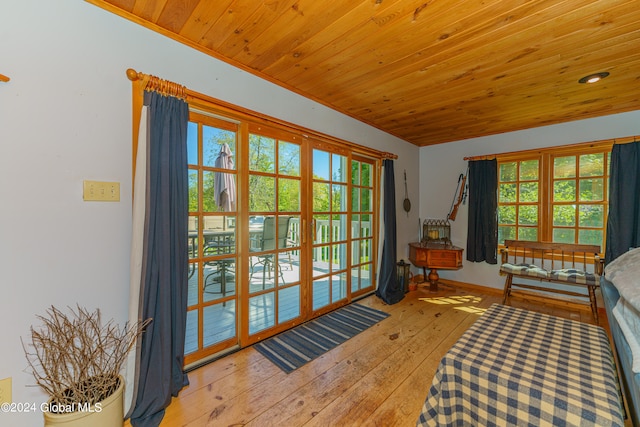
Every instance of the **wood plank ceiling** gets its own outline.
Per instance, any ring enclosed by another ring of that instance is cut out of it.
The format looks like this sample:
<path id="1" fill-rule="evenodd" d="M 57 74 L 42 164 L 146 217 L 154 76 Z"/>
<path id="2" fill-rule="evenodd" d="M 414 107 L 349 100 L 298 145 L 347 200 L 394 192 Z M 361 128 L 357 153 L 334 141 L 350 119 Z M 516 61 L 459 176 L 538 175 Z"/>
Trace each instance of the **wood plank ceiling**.
<path id="1" fill-rule="evenodd" d="M 252 0 L 86 0 L 96 5 L 312 99 L 419 146 L 423 146 L 640 109 L 640 3 L 635 0 Z M 602 71 L 611 73 L 609 77 L 595 84 L 579 84 L 577 80 L 586 75 Z"/>

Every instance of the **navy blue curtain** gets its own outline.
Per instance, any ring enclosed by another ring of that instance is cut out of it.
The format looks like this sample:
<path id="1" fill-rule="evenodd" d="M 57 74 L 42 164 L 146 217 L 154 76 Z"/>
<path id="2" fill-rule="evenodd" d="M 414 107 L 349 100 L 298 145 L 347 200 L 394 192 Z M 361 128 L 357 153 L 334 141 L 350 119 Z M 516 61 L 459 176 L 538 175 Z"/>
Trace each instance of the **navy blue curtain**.
<path id="1" fill-rule="evenodd" d="M 188 106 L 186 102 L 177 98 L 164 96 L 154 92 L 145 92 L 145 104 L 148 108 L 149 127 L 147 183 L 147 203 L 145 223 L 145 239 L 142 270 L 143 283 L 140 295 L 143 300 L 141 318 L 153 320 L 142 335 L 139 377 L 135 404 L 130 420 L 133 426 L 158 426 L 163 418 L 165 409 L 182 388 L 188 384 L 188 379 L 183 370 L 188 282 L 188 202 L 187 141 Z"/>
<path id="2" fill-rule="evenodd" d="M 383 160 L 384 186 L 383 216 L 384 222 L 384 239 L 382 253 L 380 263 L 380 275 L 376 295 L 382 299 L 386 304 L 395 304 L 404 298 L 404 287 L 397 281 L 397 246 L 396 223 L 396 206 L 395 189 L 394 166 L 393 160 L 389 159 Z"/>
<path id="3" fill-rule="evenodd" d="M 468 184 L 468 195 L 469 199 L 468 218 L 467 261 L 478 262 L 485 261 L 490 264 L 497 264 L 497 248 L 498 244 L 497 229 L 497 159 L 469 161 Z"/>
<path id="4" fill-rule="evenodd" d="M 640 246 L 640 141 L 626 144 L 615 144 L 612 149 L 610 173 L 609 206 L 606 243 L 605 263 L 608 263 L 627 251 L 631 248 Z"/>

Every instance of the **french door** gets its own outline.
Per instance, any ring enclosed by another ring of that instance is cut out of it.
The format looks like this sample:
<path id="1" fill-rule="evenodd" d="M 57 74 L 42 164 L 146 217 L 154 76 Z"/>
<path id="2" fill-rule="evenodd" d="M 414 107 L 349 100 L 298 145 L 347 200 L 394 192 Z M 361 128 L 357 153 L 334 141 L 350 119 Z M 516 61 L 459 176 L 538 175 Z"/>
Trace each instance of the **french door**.
<path id="1" fill-rule="evenodd" d="M 301 322 L 305 317 L 304 291 L 302 281 L 306 267 L 306 258 L 301 254 L 306 243 L 302 238 L 304 194 L 304 173 L 306 163 L 302 156 L 304 148 L 302 137 L 280 130 L 250 123 L 248 127 L 248 150 L 246 158 L 247 181 L 245 185 L 248 222 L 249 244 L 245 256 L 248 261 L 245 284 L 246 298 L 242 298 L 241 337 L 243 345 L 251 344 Z"/>
<path id="2" fill-rule="evenodd" d="M 192 112 L 188 129 L 189 195 L 189 284 L 185 357 L 188 365 L 232 347 L 247 346 L 349 302 L 353 297 L 374 290 L 375 240 L 374 236 L 376 161 L 353 153 L 347 148 L 313 140 L 287 130 L 255 123 L 226 120 Z"/>

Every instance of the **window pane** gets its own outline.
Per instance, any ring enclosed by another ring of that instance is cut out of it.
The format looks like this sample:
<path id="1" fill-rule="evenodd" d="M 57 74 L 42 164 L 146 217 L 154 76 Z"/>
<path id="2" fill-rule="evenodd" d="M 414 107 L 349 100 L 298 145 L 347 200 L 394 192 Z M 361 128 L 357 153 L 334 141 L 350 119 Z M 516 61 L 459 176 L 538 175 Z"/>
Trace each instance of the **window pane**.
<path id="1" fill-rule="evenodd" d="M 371 263 L 367 263 L 369 264 L 362 265 L 360 268 L 360 287 L 361 289 L 370 287 L 372 286 L 371 279 Z"/>
<path id="2" fill-rule="evenodd" d="M 353 214 L 351 218 L 351 237 L 353 238 L 357 238 L 361 236 L 359 234 L 360 230 L 360 220 L 359 222 L 360 215 L 356 214 Z"/>
<path id="3" fill-rule="evenodd" d="M 278 181 L 278 210 L 286 212 L 289 211 L 294 211 L 296 212 L 300 210 L 300 180 L 280 178 Z"/>
<path id="4" fill-rule="evenodd" d="M 256 296 L 249 299 L 249 311 L 248 315 L 249 323 L 249 333 L 254 334 L 262 330 L 266 329 L 275 325 L 275 296 L 273 292 L 270 293 Z"/>
<path id="5" fill-rule="evenodd" d="M 498 223 L 503 224 L 516 224 L 516 206 L 514 205 L 498 206 Z"/>
<path id="6" fill-rule="evenodd" d="M 358 187 L 354 187 L 351 191 L 352 195 L 352 208 L 351 206 L 352 211 L 359 212 L 360 210 L 360 190 Z"/>
<path id="7" fill-rule="evenodd" d="M 367 163 L 362 163 L 361 166 L 361 185 L 364 186 L 369 187 L 373 186 L 372 173 L 372 165 Z"/>
<path id="8" fill-rule="evenodd" d="M 538 202 L 538 182 L 528 182 L 526 183 L 520 183 L 520 202 Z"/>
<path id="9" fill-rule="evenodd" d="M 314 215 L 314 225 L 315 229 L 313 235 L 314 236 L 313 243 L 325 243 L 330 241 L 330 235 L 329 218 L 327 214 L 320 215 Z M 315 249 L 314 252 L 315 255 Z"/>
<path id="10" fill-rule="evenodd" d="M 568 202 L 576 200 L 576 184 L 575 180 L 561 180 L 559 181 L 554 181 L 554 195 L 553 197 L 555 202 Z"/>
<path id="11" fill-rule="evenodd" d="M 572 244 L 575 243 L 575 230 L 566 228 L 553 228 L 553 242 L 560 243 L 568 243 Z"/>
<path id="12" fill-rule="evenodd" d="M 332 302 L 335 302 L 344 298 L 346 298 L 347 274 L 344 272 L 338 275 L 333 277 L 332 284 Z"/>
<path id="13" fill-rule="evenodd" d="M 198 127 L 197 123 L 192 122 L 188 122 L 187 135 L 187 140 L 188 164 L 194 165 L 198 164 Z"/>
<path id="14" fill-rule="evenodd" d="M 352 184 L 357 185 L 360 183 L 360 162 L 356 161 L 357 160 L 352 160 L 352 181 L 351 179 Z"/>
<path id="15" fill-rule="evenodd" d="M 372 203 L 372 190 L 368 189 L 362 189 L 361 192 L 361 202 L 360 211 L 365 212 L 369 212 L 373 210 Z"/>
<path id="16" fill-rule="evenodd" d="M 576 156 L 568 156 L 566 157 L 558 157 L 554 158 L 554 162 L 553 175 L 554 178 L 572 178 L 576 176 L 575 169 L 576 171 Z"/>
<path id="17" fill-rule="evenodd" d="M 292 176 L 300 176 L 300 147 L 299 145 L 286 142 L 279 142 L 279 167 L 278 169 L 279 173 Z"/>
<path id="18" fill-rule="evenodd" d="M 522 161 L 520 165 L 520 180 L 525 180 L 529 181 L 534 180 L 538 180 L 539 172 L 539 164 L 538 160 L 529 160 L 527 161 Z"/>
<path id="19" fill-rule="evenodd" d="M 499 189 L 499 202 L 502 203 L 508 202 L 511 203 L 515 203 L 517 194 L 516 188 L 517 190 L 516 184 L 500 184 Z"/>
<path id="20" fill-rule="evenodd" d="M 330 180 L 329 159 L 329 153 L 324 151 L 317 150 L 313 149 L 313 175 L 316 179 L 325 180 Z"/>
<path id="21" fill-rule="evenodd" d="M 579 210 L 579 227 L 603 227 L 604 223 L 604 207 L 601 205 L 580 205 Z"/>
<path id="22" fill-rule="evenodd" d="M 273 177 L 254 175 L 249 175 L 249 210 L 252 212 L 261 212 L 259 211 L 271 212 L 275 212 L 275 180 Z"/>
<path id="23" fill-rule="evenodd" d="M 535 205 L 521 205 L 519 209 L 519 213 L 518 222 L 519 225 L 538 225 L 538 207 Z"/>
<path id="24" fill-rule="evenodd" d="M 367 263 L 371 261 L 371 253 L 372 241 L 371 239 L 361 240 L 360 251 L 360 263 Z"/>
<path id="25" fill-rule="evenodd" d="M 600 246 L 602 251 L 603 240 L 604 242 L 603 234 L 603 230 L 596 230 L 582 229 L 584 230 L 579 230 L 578 235 L 578 244 L 589 244 L 596 245 Z"/>
<path id="26" fill-rule="evenodd" d="M 209 126 L 203 124 L 202 128 L 203 136 L 203 165 L 213 167 L 218 156 L 221 148 L 224 143 L 227 143 L 232 153 L 235 153 L 235 140 L 236 136 L 235 132 L 224 130 Z"/>
<path id="27" fill-rule="evenodd" d="M 360 262 L 359 258 L 360 256 L 360 241 L 358 240 L 353 240 L 351 245 L 352 251 L 352 264 L 359 264 Z"/>
<path id="28" fill-rule="evenodd" d="M 553 226 L 575 226 L 575 212 L 576 210 L 575 205 L 557 205 L 553 207 Z"/>
<path id="29" fill-rule="evenodd" d="M 195 170 L 189 170 L 188 174 L 189 184 L 189 212 L 194 212 L 198 211 L 198 172 Z"/>
<path id="30" fill-rule="evenodd" d="M 215 200 L 214 181 L 214 172 L 204 171 L 203 174 L 203 212 L 217 212 L 218 210 Z"/>
<path id="31" fill-rule="evenodd" d="M 339 270 L 344 270 L 347 266 L 347 259 L 346 257 L 347 253 L 346 248 L 347 250 L 347 245 L 342 243 L 343 244 L 332 245 L 332 271 L 335 272 Z"/>
<path id="32" fill-rule="evenodd" d="M 329 204 L 330 184 L 315 182 L 313 184 L 313 193 L 312 197 L 313 203 L 313 212 L 325 212 L 329 211 Z"/>
<path id="33" fill-rule="evenodd" d="M 603 178 L 594 178 L 592 179 L 580 179 L 579 183 L 580 189 L 580 201 L 601 201 L 604 199 L 603 182 Z"/>
<path id="34" fill-rule="evenodd" d="M 278 311 L 278 319 L 280 323 L 296 318 L 300 315 L 300 285 L 279 290 L 278 293 L 279 306 Z"/>
<path id="35" fill-rule="evenodd" d="M 498 229 L 498 243 L 502 243 L 506 240 L 511 240 L 515 239 L 516 234 L 515 233 L 516 229 L 515 227 L 505 226 L 499 226 Z"/>
<path id="36" fill-rule="evenodd" d="M 327 277 L 316 280 L 313 281 L 312 290 L 312 299 L 313 303 L 312 308 L 314 310 L 325 306 L 329 304 L 329 281 Z"/>
<path id="37" fill-rule="evenodd" d="M 517 162 L 510 162 L 508 163 L 501 163 L 499 167 L 499 182 L 511 182 L 516 181 Z"/>
<path id="38" fill-rule="evenodd" d="M 356 267 L 351 269 L 351 291 L 354 292 L 360 289 L 361 289 L 359 275 L 360 270 L 359 267 Z"/>
<path id="39" fill-rule="evenodd" d="M 203 340 L 204 348 L 233 337 L 236 335 L 236 326 L 235 317 L 236 305 L 234 299 L 223 304 L 217 304 L 203 308 Z"/>
<path id="40" fill-rule="evenodd" d="M 346 182 L 346 157 L 336 154 L 332 154 L 332 180 L 336 182 Z"/>
<path id="41" fill-rule="evenodd" d="M 195 258 L 198 256 L 197 252 L 199 247 L 197 239 L 198 235 L 198 216 L 189 216 L 188 221 L 188 244 L 189 258 Z"/>
<path id="42" fill-rule="evenodd" d="M 595 153 L 593 154 L 589 154 L 581 155 L 580 157 L 579 170 L 580 168 L 579 175 L 581 177 L 596 176 L 604 176 L 604 153 Z"/>
<path id="43" fill-rule="evenodd" d="M 367 214 L 363 214 L 361 217 L 361 229 L 360 236 L 363 237 L 368 237 L 372 236 L 372 222 L 371 220 L 372 216 Z"/>
<path id="44" fill-rule="evenodd" d="M 347 185 L 335 184 L 332 187 L 332 211 L 336 212 L 337 211 L 347 211 Z"/>
<path id="45" fill-rule="evenodd" d="M 537 235 L 537 228 L 530 228 L 520 227 L 518 230 L 518 239 L 521 240 L 536 241 L 538 240 Z"/>
<path id="46" fill-rule="evenodd" d="M 249 168 L 253 171 L 273 173 L 275 172 L 275 141 L 274 139 L 259 135 L 251 134 L 249 137 Z"/>
<path id="47" fill-rule="evenodd" d="M 186 321 L 186 332 L 185 343 L 184 348 L 185 354 L 189 354 L 198 350 L 198 310 L 191 310 L 187 312 Z"/>
<path id="48" fill-rule="evenodd" d="M 332 216 L 332 235 L 333 233 L 332 241 L 343 241 L 347 239 L 347 214 L 338 214 Z"/>

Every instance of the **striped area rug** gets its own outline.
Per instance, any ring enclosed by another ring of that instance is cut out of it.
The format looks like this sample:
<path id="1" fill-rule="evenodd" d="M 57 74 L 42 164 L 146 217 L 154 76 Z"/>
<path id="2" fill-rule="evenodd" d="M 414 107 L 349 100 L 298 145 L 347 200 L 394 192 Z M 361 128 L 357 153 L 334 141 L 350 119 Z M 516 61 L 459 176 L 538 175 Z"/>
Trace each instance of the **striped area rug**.
<path id="1" fill-rule="evenodd" d="M 358 304 L 353 303 L 263 341 L 253 345 L 257 350 L 284 371 L 289 373 L 346 341 L 352 337 L 374 325 L 390 315 L 387 313 Z"/>

